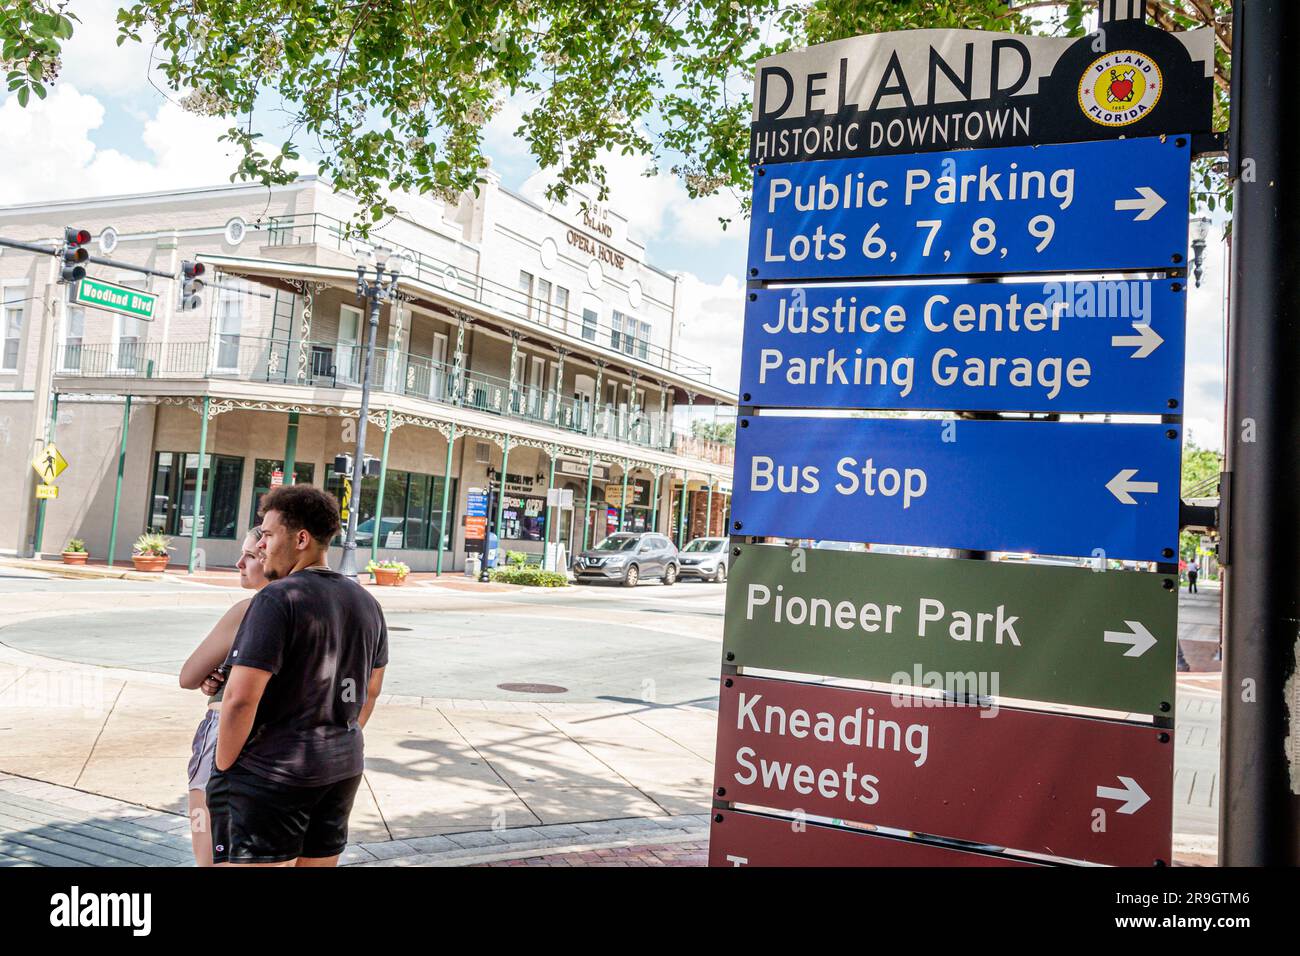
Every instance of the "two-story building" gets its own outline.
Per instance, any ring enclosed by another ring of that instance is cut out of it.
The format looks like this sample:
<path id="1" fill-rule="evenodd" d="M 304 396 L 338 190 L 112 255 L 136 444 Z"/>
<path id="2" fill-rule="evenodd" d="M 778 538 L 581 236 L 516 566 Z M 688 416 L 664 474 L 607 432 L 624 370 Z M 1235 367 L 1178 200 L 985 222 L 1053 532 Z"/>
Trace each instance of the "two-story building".
<path id="1" fill-rule="evenodd" d="M 93 557 L 127 561 L 136 535 L 149 528 L 173 537 L 173 562 L 231 565 L 263 493 L 280 482 L 312 482 L 343 495 L 333 458 L 354 451 L 368 328 L 367 308 L 356 296 L 357 245 L 348 236 L 355 203 L 314 176 L 277 188 L 239 185 L 0 208 L 0 237 L 53 247 L 69 225 L 92 232 L 88 277 L 157 296 L 147 316 L 93 304 L 59 277 L 55 257 L 14 248 L 0 250 L 0 297 L 4 336 L 0 359 L 0 490 L 20 506 L 0 526 L 0 551 L 57 553 L 70 537 L 83 538 Z M 617 529 L 657 529 L 678 539 L 725 532 L 732 454 L 731 445 L 692 436 L 681 406 L 734 417 L 734 397 L 710 382 L 710 369 L 676 347 L 685 322 L 676 277 L 649 264 L 626 219 L 612 210 L 543 207 L 490 181 L 450 204 L 426 197 L 403 197 L 401 213 L 375 230 L 367 243 L 389 248 L 402 269 L 393 299 L 382 304 L 373 359 L 367 449 L 382 465 L 349 500 L 358 513 L 358 552 L 403 560 L 418 570 L 462 568 L 467 495 L 485 492 L 505 549 L 541 552 L 547 539 L 564 543 L 570 555 Z M 40 514 L 31 459 L 50 437 L 70 464 Z M 206 266 L 199 307 L 182 308 L 178 274 L 187 259 Z M 547 488 L 572 489 L 574 510 L 547 508 Z"/>

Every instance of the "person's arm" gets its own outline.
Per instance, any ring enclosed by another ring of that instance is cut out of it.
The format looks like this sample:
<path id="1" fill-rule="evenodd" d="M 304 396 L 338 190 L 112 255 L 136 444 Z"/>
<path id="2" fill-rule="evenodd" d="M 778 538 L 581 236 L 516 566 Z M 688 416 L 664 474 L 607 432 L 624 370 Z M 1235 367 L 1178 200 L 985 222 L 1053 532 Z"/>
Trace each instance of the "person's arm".
<path id="1" fill-rule="evenodd" d="M 219 668 L 228 656 L 236 634 L 251 602 L 251 598 L 239 601 L 225 612 L 217 623 L 186 660 L 181 669 L 179 681 L 183 689 L 199 689 L 211 673 Z"/>
<path id="2" fill-rule="evenodd" d="M 359 716 L 359 725 L 364 728 L 374 708 L 382 688 L 385 668 L 381 666 L 373 669 L 368 683 L 367 698 Z"/>
<path id="3" fill-rule="evenodd" d="M 231 673 L 225 685 L 218 732 L 218 744 L 214 762 L 217 770 L 224 771 L 234 764 L 250 736 L 259 705 L 269 681 L 280 669 L 290 628 L 289 614 L 283 602 L 267 587 L 254 598 L 238 630 L 230 653 Z"/>
<path id="4" fill-rule="evenodd" d="M 229 768 L 238 757 L 251 731 L 259 704 L 272 673 L 256 667 L 234 665 L 223 696 L 215 761 L 216 769 L 223 771 Z"/>

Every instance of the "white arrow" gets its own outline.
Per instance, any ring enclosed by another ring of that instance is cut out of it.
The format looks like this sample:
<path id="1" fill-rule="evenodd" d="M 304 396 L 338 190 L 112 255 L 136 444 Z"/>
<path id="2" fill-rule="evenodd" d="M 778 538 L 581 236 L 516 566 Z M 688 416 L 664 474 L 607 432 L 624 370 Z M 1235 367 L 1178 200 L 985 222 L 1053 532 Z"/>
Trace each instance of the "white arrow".
<path id="1" fill-rule="evenodd" d="M 1165 340 L 1147 323 L 1135 322 L 1131 325 L 1138 335 L 1120 335 L 1112 336 L 1111 343 L 1113 347 L 1135 347 L 1136 349 L 1129 358 L 1144 359 L 1154 352 Z"/>
<path id="2" fill-rule="evenodd" d="M 1138 504 L 1131 493 L 1157 493 L 1159 489 L 1158 483 L 1149 481 L 1132 481 L 1133 477 L 1137 474 L 1137 469 L 1122 469 L 1105 486 L 1107 490 L 1123 504 L 1130 505 Z"/>
<path id="3" fill-rule="evenodd" d="M 1096 787 L 1096 796 L 1101 799 L 1122 801 L 1122 805 L 1116 809 L 1119 814 L 1131 815 L 1150 801 L 1150 797 L 1131 777 L 1117 776 L 1118 781 L 1123 785 L 1123 789 L 1100 786 Z"/>
<path id="4" fill-rule="evenodd" d="M 1139 657 L 1156 644 L 1157 640 L 1144 625 L 1137 621 L 1127 620 L 1125 622 L 1130 631 L 1104 631 L 1104 642 L 1131 645 L 1122 656 Z"/>
<path id="5" fill-rule="evenodd" d="M 1134 221 L 1147 221 L 1165 206 L 1166 202 L 1153 188 L 1139 185 L 1136 189 L 1141 198 L 1119 199 L 1114 202 L 1115 211 L 1139 210 L 1139 214 L 1134 217 Z"/>

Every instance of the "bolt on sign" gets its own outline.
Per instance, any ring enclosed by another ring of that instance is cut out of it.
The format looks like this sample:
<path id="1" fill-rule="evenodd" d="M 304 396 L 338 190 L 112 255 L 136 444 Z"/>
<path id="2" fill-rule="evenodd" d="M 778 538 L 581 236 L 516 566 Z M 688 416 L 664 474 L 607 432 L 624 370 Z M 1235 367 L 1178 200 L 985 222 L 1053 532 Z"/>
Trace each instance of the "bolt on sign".
<path id="1" fill-rule="evenodd" d="M 735 666 L 922 687 L 941 691 L 959 700 L 1002 696 L 1132 713 L 1168 715 L 1173 709 L 1178 588 L 1174 575 L 1099 572 L 1093 567 L 1060 567 L 1012 562 L 929 560 L 894 555 L 740 545 L 731 559 L 724 632 L 724 653 Z"/>
<path id="2" fill-rule="evenodd" d="M 44 483 L 48 484 L 53 482 L 68 467 L 68 463 L 54 443 L 50 442 L 35 454 L 31 463 L 32 467 Z"/>
<path id="3" fill-rule="evenodd" d="M 1171 732 L 1150 725 L 1008 707 L 954 706 L 953 700 L 740 676 L 723 680 L 718 718 L 715 792 L 736 803 L 868 824 L 1070 859 L 1123 866 L 1169 865 L 1172 845 L 1173 742 Z"/>
<path id="4" fill-rule="evenodd" d="M 919 867 L 960 866 L 991 867 L 1019 867 L 1041 865 L 1036 861 L 1012 858 L 998 853 L 959 849 L 952 846 L 917 842 L 880 833 L 873 829 L 817 824 L 801 819 L 794 823 L 789 817 L 739 811 L 726 811 L 718 814 L 709 844 L 709 865 L 714 866 L 784 866 L 839 867 L 882 866 Z"/>
<path id="5" fill-rule="evenodd" d="M 768 58 L 757 63 L 750 153 L 755 169 L 724 643 L 710 864 L 717 865 L 825 865 L 1168 864 L 1172 845 L 1173 708 L 1190 160 L 1211 147 L 1214 39 L 1209 29 L 1172 34 L 1148 25 L 1142 0 L 1102 0 L 1097 33 L 1064 39 L 957 30 L 919 30 L 842 40 Z M 939 550 L 905 555 L 782 548 L 764 538 L 816 539 Z M 994 562 L 990 552 L 1020 552 L 1026 561 Z"/>
<path id="6" fill-rule="evenodd" d="M 157 299 L 156 295 L 132 289 L 99 279 L 85 277 L 78 283 L 73 298 L 74 304 L 92 307 L 148 321 L 152 320 Z"/>

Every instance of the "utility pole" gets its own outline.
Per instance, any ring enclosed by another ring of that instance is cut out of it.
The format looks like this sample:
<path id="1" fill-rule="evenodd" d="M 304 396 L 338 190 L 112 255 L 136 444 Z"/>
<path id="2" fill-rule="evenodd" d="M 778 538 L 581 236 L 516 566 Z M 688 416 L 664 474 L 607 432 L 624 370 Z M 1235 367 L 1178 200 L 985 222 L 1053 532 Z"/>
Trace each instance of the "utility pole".
<path id="1" fill-rule="evenodd" d="M 1239 0 L 1234 4 L 1230 168 L 1235 177 L 1227 392 L 1226 471 L 1221 484 L 1221 563 L 1227 567 L 1223 597 L 1224 652 L 1219 861 L 1224 866 L 1300 865 L 1300 707 L 1296 620 L 1300 618 L 1300 496 L 1300 393 L 1295 379 L 1300 345 L 1300 197 L 1292 186 L 1300 145 L 1292 115 L 1300 90 L 1300 66 L 1294 54 L 1300 41 L 1300 7 L 1291 0 Z"/>

